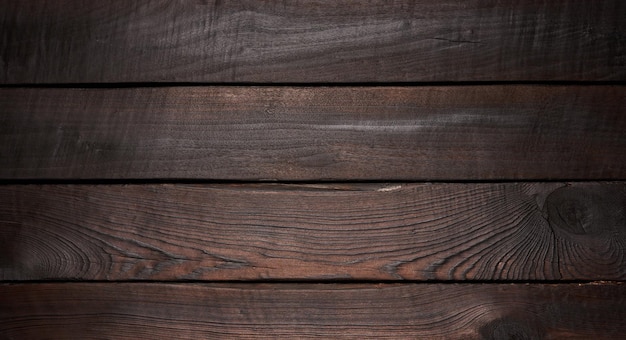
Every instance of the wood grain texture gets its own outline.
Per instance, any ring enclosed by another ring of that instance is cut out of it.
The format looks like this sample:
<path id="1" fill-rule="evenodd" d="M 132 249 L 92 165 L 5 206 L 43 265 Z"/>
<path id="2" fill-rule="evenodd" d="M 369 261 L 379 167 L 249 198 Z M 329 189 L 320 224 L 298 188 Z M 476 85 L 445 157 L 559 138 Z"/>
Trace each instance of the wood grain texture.
<path id="1" fill-rule="evenodd" d="M 279 284 L 269 285 L 247 284 L 96 284 L 75 283 L 71 284 L 32 284 L 0 285 L 0 331 L 6 339 L 70 339 L 113 338 L 117 339 L 280 338 L 340 338 L 361 339 L 365 338 L 484 339 L 619 339 L 626 333 L 626 286 L 622 284 L 565 285 L 431 284 L 396 285 Z"/>
<path id="2" fill-rule="evenodd" d="M 4 186 L 0 188 L 0 280 L 11 280 L 386 280 L 626 280 L 626 185 L 622 182 L 610 184 L 579 183 L 471 184 L 235 185 L 32 185 Z"/>
<path id="3" fill-rule="evenodd" d="M 577 0 L 565 1 L 543 0 L 483 0 L 461 1 L 452 0 L 294 1 L 171 1 L 167 0 L 147 1 L 106 0 L 93 2 L 70 0 L 42 0 L 20 1 L 2 0 L 0 8 L 0 83 L 195 82 L 386 82 L 463 81 L 626 80 L 625 7 L 623 0 Z"/>
<path id="4" fill-rule="evenodd" d="M 620 179 L 626 178 L 626 87 L 622 86 L 510 86 L 394 87 L 177 87 L 104 89 L 34 89 L 10 88 L 0 89 L 0 179 L 132 179 L 136 178 L 266 180 L 387 180 Z"/>

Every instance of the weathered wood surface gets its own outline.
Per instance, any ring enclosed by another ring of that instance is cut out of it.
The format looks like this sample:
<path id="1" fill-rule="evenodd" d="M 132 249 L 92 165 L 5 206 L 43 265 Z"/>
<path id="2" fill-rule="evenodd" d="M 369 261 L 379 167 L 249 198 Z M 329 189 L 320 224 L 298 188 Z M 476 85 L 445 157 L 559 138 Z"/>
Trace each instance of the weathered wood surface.
<path id="1" fill-rule="evenodd" d="M 626 185 L 622 182 L 610 184 L 578 183 L 478 184 L 438 184 L 228 185 L 12 185 L 0 187 L 0 280 L 38 280 L 49 279 L 84 280 L 429 280 L 626 280 Z"/>
<path id="2" fill-rule="evenodd" d="M 473 0 L 321 1 L 142 1 L 108 0 L 84 2 L 73 0 L 2 1 L 0 7 L 0 83 L 195 82 L 382 82 L 463 81 L 626 80 L 625 21 L 626 5 L 623 0 L 583 0 L 561 1 L 548 0 L 498 1 Z"/>
<path id="3" fill-rule="evenodd" d="M 609 283 L 557 285 L 439 284 L 380 285 L 330 284 L 162 284 L 132 283 L 118 284 L 53 283 L 35 284 L 0 285 L 0 332 L 6 339 L 77 338 L 153 339 L 244 338 L 364 338 L 487 339 L 619 339 L 626 333 L 626 285 Z"/>
<path id="4" fill-rule="evenodd" d="M 336 88 L 268 87 L 173 87 L 105 89 L 37 89 L 10 88 L 0 89 L 0 178 L 5 179 L 132 179 L 136 178 L 266 180 L 426 180 L 563 179 L 626 179 L 626 86 L 446 86 L 440 87 L 340 87 Z"/>

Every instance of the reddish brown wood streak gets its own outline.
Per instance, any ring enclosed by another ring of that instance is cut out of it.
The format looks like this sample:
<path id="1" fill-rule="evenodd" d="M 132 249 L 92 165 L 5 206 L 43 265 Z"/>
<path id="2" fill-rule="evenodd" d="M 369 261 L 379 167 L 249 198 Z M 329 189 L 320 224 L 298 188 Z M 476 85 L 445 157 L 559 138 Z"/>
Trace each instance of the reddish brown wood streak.
<path id="1" fill-rule="evenodd" d="M 0 193 L 0 280 L 70 279 L 77 280 L 369 280 L 622 280 L 626 278 L 625 254 L 626 232 L 625 214 L 626 186 L 622 183 L 601 184 L 587 183 L 542 183 L 536 184 L 398 184 L 383 186 L 374 184 L 314 185 L 83 185 L 5 186 Z"/>

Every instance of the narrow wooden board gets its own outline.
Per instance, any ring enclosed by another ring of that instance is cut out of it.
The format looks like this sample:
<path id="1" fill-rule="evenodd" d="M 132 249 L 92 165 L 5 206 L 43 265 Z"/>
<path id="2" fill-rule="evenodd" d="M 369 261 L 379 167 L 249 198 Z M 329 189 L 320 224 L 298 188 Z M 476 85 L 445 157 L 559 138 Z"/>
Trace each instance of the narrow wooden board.
<path id="1" fill-rule="evenodd" d="M 626 280 L 626 183 L 608 184 L 581 183 L 489 184 L 233 185 L 12 185 L 0 187 L 0 279 L 9 280 L 338 280 Z"/>
<path id="2" fill-rule="evenodd" d="M 477 284 L 350 285 L 274 284 L 117 284 L 54 283 L 50 284 L 0 285 L 0 331 L 7 339 L 78 338 L 152 339 L 245 338 L 340 338 L 361 339 L 365 338 L 490 339 L 619 339 L 626 333 L 626 286 L 622 284 L 519 285 Z"/>
<path id="3" fill-rule="evenodd" d="M 177 87 L 102 89 L 34 89 L 10 88 L 0 89 L 0 179 L 147 179 L 320 180 L 387 180 L 626 179 L 626 86 L 438 86 L 430 87 Z"/>
<path id="4" fill-rule="evenodd" d="M 465 81 L 626 80 L 625 19 L 626 5 L 623 0 L 583 0 L 561 1 L 544 0 L 468 1 L 447 0 L 299 1 L 149 1 L 103 0 L 99 1 L 55 0 L 18 1 L 2 0 L 0 6 L 0 83 L 195 82 L 382 82 Z"/>

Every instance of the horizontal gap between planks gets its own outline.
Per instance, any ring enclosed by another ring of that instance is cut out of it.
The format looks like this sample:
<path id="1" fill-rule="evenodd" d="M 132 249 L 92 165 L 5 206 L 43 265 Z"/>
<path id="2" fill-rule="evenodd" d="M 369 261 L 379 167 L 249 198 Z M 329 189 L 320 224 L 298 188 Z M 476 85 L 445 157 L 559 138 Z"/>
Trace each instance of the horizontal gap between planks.
<path id="1" fill-rule="evenodd" d="M 278 82 L 202 82 L 123 82 L 101 83 L 43 83 L 11 84 L 0 84 L 0 88 L 140 88 L 163 87 L 244 87 L 248 86 L 261 87 L 294 87 L 298 88 L 333 87 L 354 87 L 358 88 L 369 87 L 426 87 L 439 86 L 443 87 L 454 86 L 505 86 L 526 85 L 549 86 L 626 86 L 626 80 L 618 81 L 461 81 L 439 82 L 342 82 L 334 83 L 324 82 L 314 83 Z"/>
<path id="2" fill-rule="evenodd" d="M 84 284 L 114 284 L 118 283 L 131 284 L 144 284 L 148 283 L 157 284 L 224 284 L 275 284 L 279 285 L 284 284 L 317 284 L 321 285 L 352 284 L 365 284 L 369 285 L 374 284 L 429 285 L 457 285 L 461 284 L 465 285 L 488 284 L 496 285 L 515 284 L 523 285 L 526 284 L 543 284 L 547 285 L 551 284 L 566 285 L 570 284 L 589 285 L 621 285 L 626 283 L 626 280 L 431 280 L 427 281 L 413 280 L 357 280 L 343 279 L 333 280 L 270 279 L 266 280 L 163 280 L 10 280 L 0 281 L 0 285 L 7 284 L 41 284 L 45 283 L 62 284 L 73 284 L 77 283 Z"/>
<path id="3" fill-rule="evenodd" d="M 66 184 L 73 185 L 131 185 L 170 184 L 194 184 L 225 185 L 268 184 L 303 185 L 326 184 L 384 184 L 388 183 L 395 184 L 485 184 L 512 183 L 558 183 L 562 182 L 581 183 L 589 182 L 600 183 L 613 183 L 626 181 L 626 178 L 622 179 L 614 179 L 610 178 L 602 179 L 500 179 L 474 180 L 456 180 L 452 179 L 448 180 L 389 180 L 385 179 L 375 180 L 295 180 L 288 181 L 284 180 L 228 180 L 206 179 L 146 179 L 138 178 L 136 179 L 0 179 L 0 186 L 9 185 L 62 185 Z"/>

